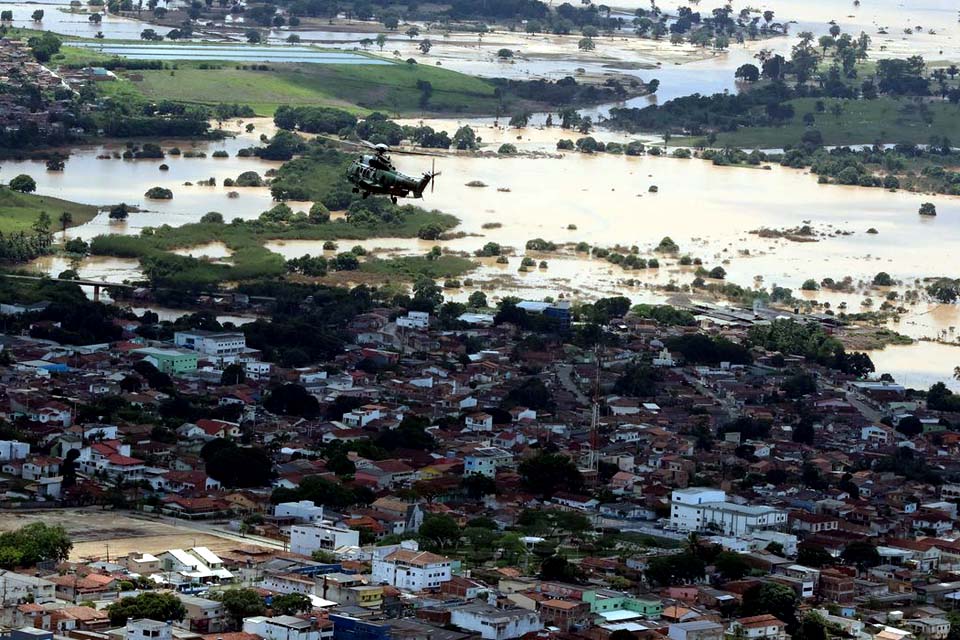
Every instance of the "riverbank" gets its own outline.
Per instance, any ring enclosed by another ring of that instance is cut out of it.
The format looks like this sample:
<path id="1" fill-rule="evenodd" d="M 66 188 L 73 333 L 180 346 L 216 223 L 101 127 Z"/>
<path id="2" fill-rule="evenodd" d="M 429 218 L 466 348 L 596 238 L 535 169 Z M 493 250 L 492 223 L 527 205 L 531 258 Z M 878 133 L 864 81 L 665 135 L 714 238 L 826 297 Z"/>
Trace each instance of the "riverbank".
<path id="1" fill-rule="evenodd" d="M 15 192 L 7 187 L 0 187 L 0 232 L 7 234 L 22 232 L 30 232 L 42 213 L 46 213 L 51 222 L 51 230 L 76 227 L 87 223 L 97 215 L 99 207 L 87 204 L 82 204 L 50 196 Z M 69 221 L 64 225 L 60 218 L 64 213 L 69 214 Z"/>

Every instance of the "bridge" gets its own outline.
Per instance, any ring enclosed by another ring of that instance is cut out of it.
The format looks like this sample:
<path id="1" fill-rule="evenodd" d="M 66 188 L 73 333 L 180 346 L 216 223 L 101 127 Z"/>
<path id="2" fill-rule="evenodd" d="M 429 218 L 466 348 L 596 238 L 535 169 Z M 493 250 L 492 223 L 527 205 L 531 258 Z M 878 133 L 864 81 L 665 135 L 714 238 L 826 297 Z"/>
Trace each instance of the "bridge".
<path id="1" fill-rule="evenodd" d="M 34 276 L 14 274 L 0 273 L 0 277 L 4 277 L 10 279 L 30 281 L 43 281 L 64 283 L 93 287 L 93 302 L 99 302 L 101 289 L 106 287 L 133 290 L 141 287 L 125 283 L 117 283 L 87 279 L 67 279 L 42 276 Z M 232 296 L 239 292 L 233 291 L 212 290 L 198 292 L 198 295 L 218 296 Z M 276 301 L 276 297 L 248 295 L 248 300 L 271 303 Z M 160 287 L 155 290 L 172 290 L 174 288 Z"/>

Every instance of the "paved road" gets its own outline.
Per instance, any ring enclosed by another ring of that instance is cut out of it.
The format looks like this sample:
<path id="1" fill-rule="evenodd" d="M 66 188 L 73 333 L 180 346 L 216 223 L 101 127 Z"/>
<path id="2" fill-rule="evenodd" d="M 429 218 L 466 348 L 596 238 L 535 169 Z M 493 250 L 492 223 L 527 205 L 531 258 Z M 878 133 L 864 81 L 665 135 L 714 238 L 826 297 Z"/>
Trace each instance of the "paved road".
<path id="1" fill-rule="evenodd" d="M 579 404 L 584 405 L 590 405 L 591 402 L 588 396 L 582 392 L 572 378 L 574 370 L 572 365 L 565 364 L 557 366 L 557 376 L 560 383 L 564 388 L 575 396 Z"/>

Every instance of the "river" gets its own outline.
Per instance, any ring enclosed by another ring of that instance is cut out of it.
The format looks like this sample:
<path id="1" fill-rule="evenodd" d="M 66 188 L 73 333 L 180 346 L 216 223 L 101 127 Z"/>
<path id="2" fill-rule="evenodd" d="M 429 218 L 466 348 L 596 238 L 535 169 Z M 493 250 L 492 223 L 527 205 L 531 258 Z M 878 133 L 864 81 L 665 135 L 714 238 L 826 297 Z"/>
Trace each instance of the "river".
<path id="1" fill-rule="evenodd" d="M 748 286 L 787 286 L 797 293 L 804 280 L 851 277 L 857 285 L 852 293 L 804 292 L 803 296 L 853 311 L 877 309 L 887 290 L 870 290 L 869 281 L 881 270 L 901 282 L 898 292 L 914 288 L 916 279 L 932 275 L 954 275 L 960 268 L 960 198 L 936 197 L 938 217 L 919 217 L 917 209 L 929 196 L 864 188 L 821 185 L 808 172 L 772 166 L 769 170 L 717 167 L 705 161 L 569 153 L 563 157 L 517 158 L 453 156 L 436 159 L 441 174 L 435 191 L 427 194 L 423 205 L 458 215 L 465 237 L 440 243 L 388 238 L 360 243 L 371 251 L 396 255 L 424 254 L 436 243 L 451 251 L 473 252 L 491 240 L 514 250 L 508 266 L 487 258 L 472 277 L 475 285 L 445 292 L 453 299 L 463 299 L 481 285 L 495 298 L 506 294 L 537 298 L 548 295 L 597 296 L 625 293 L 637 301 L 662 301 L 665 296 L 653 287 L 669 283 L 688 284 L 694 277 L 693 269 L 662 258 L 662 268 L 628 272 L 607 262 L 568 251 L 533 256 L 548 262 L 547 268 L 518 272 L 526 241 L 538 237 L 560 244 L 583 242 L 606 247 L 636 245 L 647 258 L 662 236 L 672 236 L 684 252 L 701 258 L 708 268 L 722 264 L 728 281 Z M 67 234 L 87 238 L 103 232 L 135 233 L 145 226 L 186 224 L 215 209 L 227 217 L 253 218 L 272 204 L 267 188 L 239 189 L 241 197 L 229 200 L 226 187 L 182 187 L 183 180 L 215 176 L 218 182 L 250 169 L 262 173 L 276 164 L 236 156 L 236 150 L 253 143 L 259 131 L 271 132 L 268 125 L 258 118 L 254 132 L 221 142 L 197 144 L 207 158 L 166 157 L 170 171 L 158 172 L 159 161 L 96 160 L 105 147 L 92 147 L 73 154 L 63 173 L 46 172 L 38 162 L 5 162 L 4 176 L 25 172 L 37 178 L 40 192 L 91 203 L 128 202 L 145 205 L 149 211 L 133 213 L 125 224 L 110 223 L 103 215 Z M 918 304 L 895 327 L 909 336 L 955 340 L 948 327 L 960 325 L 956 308 Z M 561 130 L 505 130 L 480 122 L 448 120 L 428 123 L 449 130 L 469 122 L 492 147 L 508 139 L 529 150 L 554 148 Z M 78 265 L 82 276 L 113 281 L 140 278 L 136 262 L 91 257 Z M 818 241 L 802 243 L 759 237 L 748 232 L 762 227 L 785 229 L 807 223 L 816 231 Z M 322 253 L 321 242 L 274 242 L 268 246 L 286 257 Z M 138 195 L 154 185 L 169 186 L 176 193 L 170 202 L 146 203 Z M 182 252 L 215 260 L 230 261 L 229 251 L 220 243 Z M 397 160 L 402 169 L 413 174 L 430 169 L 433 159 L 413 156 Z M 38 269 L 55 275 L 69 266 L 60 258 L 45 258 L 35 263 Z M 949 377 L 953 364 L 929 360 L 928 375 Z M 215 148 L 227 150 L 231 157 L 217 160 L 210 155 Z M 470 181 L 481 181 L 486 187 L 467 187 Z M 483 228 L 490 223 L 501 223 L 500 228 Z M 874 306 L 862 306 L 868 297 Z"/>

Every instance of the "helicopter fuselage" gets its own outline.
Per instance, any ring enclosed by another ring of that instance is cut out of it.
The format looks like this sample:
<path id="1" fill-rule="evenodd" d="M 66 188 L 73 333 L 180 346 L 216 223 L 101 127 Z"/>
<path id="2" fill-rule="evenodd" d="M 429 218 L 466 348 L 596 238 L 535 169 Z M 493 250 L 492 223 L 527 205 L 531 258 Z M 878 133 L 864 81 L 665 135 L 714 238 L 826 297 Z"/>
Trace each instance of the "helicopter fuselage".
<path id="1" fill-rule="evenodd" d="M 347 178 L 354 186 L 354 191 L 363 193 L 365 197 L 370 194 L 387 195 L 394 199 L 410 197 L 415 198 L 421 198 L 424 190 L 431 180 L 430 174 L 426 174 L 420 178 L 412 177 L 397 171 L 387 157 L 378 154 L 361 156 L 351 164 L 347 171 Z"/>

